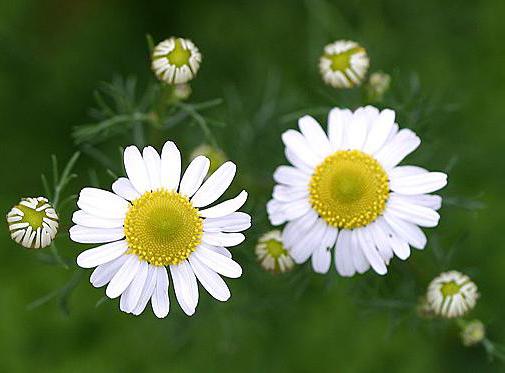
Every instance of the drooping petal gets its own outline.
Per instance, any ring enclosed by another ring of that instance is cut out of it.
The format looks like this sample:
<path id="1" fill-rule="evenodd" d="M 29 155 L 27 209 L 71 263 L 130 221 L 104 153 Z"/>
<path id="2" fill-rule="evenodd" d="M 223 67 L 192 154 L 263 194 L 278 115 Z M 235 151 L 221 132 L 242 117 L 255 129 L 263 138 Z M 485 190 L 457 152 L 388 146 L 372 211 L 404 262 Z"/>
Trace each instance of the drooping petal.
<path id="1" fill-rule="evenodd" d="M 240 277 L 242 273 L 242 269 L 238 263 L 227 257 L 201 246 L 194 251 L 192 255 L 197 257 L 201 261 L 208 267 L 214 271 L 226 277 L 235 278 Z"/>
<path id="2" fill-rule="evenodd" d="M 113 299 L 119 297 L 126 289 L 130 284 L 136 275 L 138 270 L 140 266 L 140 262 L 136 255 L 128 255 L 127 259 L 121 267 L 116 273 L 111 280 L 108 285 L 106 289 L 106 294 L 109 298 Z"/>
<path id="3" fill-rule="evenodd" d="M 152 308 L 155 315 L 159 318 L 163 318 L 167 316 L 169 312 L 169 298 L 168 294 L 169 282 L 168 274 L 166 268 L 163 266 L 156 266 L 156 284 L 151 299 Z"/>
<path id="4" fill-rule="evenodd" d="M 197 278 L 204 288 L 208 291 L 211 296 L 220 301 L 227 301 L 231 295 L 227 285 L 221 277 L 215 272 L 209 268 L 195 256 L 190 256 L 189 261 L 194 272 Z"/>
<path id="5" fill-rule="evenodd" d="M 195 275 L 189 263 L 186 260 L 177 265 L 171 265 L 170 268 L 176 296 L 178 302 L 182 310 L 189 316 L 194 314 L 198 301 L 198 288 Z"/>

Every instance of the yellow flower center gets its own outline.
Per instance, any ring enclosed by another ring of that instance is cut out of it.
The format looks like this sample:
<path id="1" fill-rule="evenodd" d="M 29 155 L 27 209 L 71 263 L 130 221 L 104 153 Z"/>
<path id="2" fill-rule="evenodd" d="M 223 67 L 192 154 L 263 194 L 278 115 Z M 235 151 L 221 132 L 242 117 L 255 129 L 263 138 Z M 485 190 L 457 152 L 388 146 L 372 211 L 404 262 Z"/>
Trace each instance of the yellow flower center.
<path id="1" fill-rule="evenodd" d="M 352 56 L 357 53 L 365 51 L 363 47 L 356 47 L 348 50 L 344 52 L 336 54 L 326 54 L 323 56 L 331 61 L 331 69 L 334 71 L 338 71 L 345 72 L 350 66 L 350 61 Z"/>
<path id="2" fill-rule="evenodd" d="M 265 242 L 265 243 L 268 254 L 275 259 L 277 259 L 282 256 L 288 254 L 287 250 L 286 250 L 281 242 L 275 239 L 271 239 Z"/>
<path id="3" fill-rule="evenodd" d="M 330 225 L 339 228 L 352 229 L 365 226 L 371 223 L 384 211 L 389 194 L 388 176 L 380 164 L 372 157 L 358 150 L 347 150 L 336 152 L 325 158 L 323 162 L 316 167 L 309 185 L 310 201 L 315 211 Z"/>
<path id="4" fill-rule="evenodd" d="M 442 285 L 440 290 L 443 296 L 444 297 L 448 297 L 453 296 L 459 293 L 461 289 L 461 286 L 459 285 L 454 281 L 448 281 L 450 282 L 446 282 Z"/>
<path id="5" fill-rule="evenodd" d="M 167 58 L 170 63 L 171 64 L 177 66 L 175 67 L 180 67 L 189 63 L 189 59 L 191 55 L 191 52 L 187 49 L 184 48 L 180 40 L 181 39 L 175 39 L 175 45 L 173 50 L 167 54 Z"/>
<path id="6" fill-rule="evenodd" d="M 133 202 L 126 215 L 124 223 L 124 230 L 130 252 L 153 265 L 162 266 L 175 265 L 186 259 L 200 244 L 203 232 L 203 221 L 200 217 L 197 209 L 193 207 L 188 198 L 176 192 L 161 189 L 151 192 L 147 192 Z"/>

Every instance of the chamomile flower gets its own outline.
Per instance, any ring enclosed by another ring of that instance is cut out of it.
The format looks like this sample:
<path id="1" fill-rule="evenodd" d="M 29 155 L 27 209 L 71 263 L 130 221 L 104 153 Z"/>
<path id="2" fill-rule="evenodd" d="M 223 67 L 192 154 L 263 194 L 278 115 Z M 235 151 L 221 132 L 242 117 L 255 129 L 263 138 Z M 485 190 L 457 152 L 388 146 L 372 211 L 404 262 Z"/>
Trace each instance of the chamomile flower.
<path id="1" fill-rule="evenodd" d="M 281 239 L 296 263 L 302 263 L 311 258 L 313 269 L 320 273 L 327 273 L 331 263 L 331 249 L 334 249 L 334 259 L 337 272 L 343 276 L 353 276 L 356 272 L 363 273 L 371 267 L 379 274 L 386 274 L 389 262 L 395 255 L 404 260 L 410 256 L 410 246 L 421 250 L 425 247 L 427 239 L 420 227 L 433 227 L 438 225 L 441 196 L 428 194 L 445 187 L 448 177 L 442 172 L 430 172 L 418 166 L 399 166 L 400 162 L 420 145 L 420 139 L 412 130 L 399 128 L 395 121 L 395 112 L 387 109 L 382 111 L 370 106 L 353 111 L 336 108 L 330 111 L 328 119 L 328 135 L 314 118 L 306 115 L 298 120 L 300 132 L 291 129 L 283 133 L 282 139 L 286 147 L 285 154 L 291 165 L 278 167 L 274 174 L 274 179 L 277 183 L 273 191 L 273 198 L 267 204 L 269 219 L 274 226 L 286 223 Z"/>
<path id="2" fill-rule="evenodd" d="M 37 249 L 49 246 L 56 236 L 59 224 L 57 214 L 55 210 L 49 203 L 48 199 L 41 197 L 34 198 L 30 197 L 21 199 L 18 205 L 14 206 L 7 215 L 7 220 L 12 239 L 16 242 L 25 247 L 31 249 Z"/>
<path id="3" fill-rule="evenodd" d="M 433 279 L 428 288 L 427 295 L 427 301 L 436 315 L 447 318 L 461 317 L 475 307 L 477 300 L 479 296 L 476 285 L 469 277 L 462 273 L 457 271 L 451 271 L 442 273 L 434 279 Z"/>
<path id="4" fill-rule="evenodd" d="M 294 263 L 288 252 L 283 246 L 281 232 L 278 230 L 273 230 L 262 235 L 259 239 L 255 249 L 256 256 L 259 262 L 264 269 L 274 272 L 281 272 L 281 273 L 289 271 L 294 267 Z"/>
<path id="5" fill-rule="evenodd" d="M 186 83 L 194 78 L 198 72 L 202 57 L 198 49 L 191 40 L 176 37 L 172 37 L 163 41 L 156 45 L 152 53 L 152 61 L 151 68 L 159 79 L 169 84 L 179 84 Z"/>
<path id="6" fill-rule="evenodd" d="M 244 190 L 236 197 L 207 208 L 220 198 L 230 185 L 236 172 L 236 166 L 228 161 L 204 181 L 210 165 L 209 159 L 201 155 L 193 160 L 181 177 L 181 155 L 174 142 L 166 142 L 160 155 L 153 147 L 148 146 L 141 152 L 134 146 L 127 147 L 124 152 L 124 165 L 128 177 L 121 177 L 112 184 L 112 192 L 94 188 L 84 188 L 80 193 L 77 204 L 80 209 L 73 214 L 73 221 L 76 225 L 70 229 L 70 237 L 74 242 L 100 244 L 100 246 L 85 251 L 78 256 L 77 264 L 84 268 L 96 268 L 89 279 L 94 287 L 107 285 L 106 294 L 109 298 L 121 297 L 120 310 L 137 315 L 143 312 L 150 299 L 155 316 L 163 319 L 169 312 L 169 271 L 178 303 L 188 316 L 195 312 L 199 297 L 197 281 L 217 300 L 226 301 L 230 296 L 230 291 L 220 275 L 232 278 L 241 277 L 242 270 L 225 247 L 237 246 L 246 238 L 240 232 L 250 227 L 250 215 L 238 211 L 246 201 L 247 194 Z"/>
<path id="7" fill-rule="evenodd" d="M 346 40 L 339 40 L 325 46 L 324 52 L 319 61 L 319 68 L 323 81 L 335 88 L 349 88 L 361 84 L 365 77 L 369 66 L 369 59 L 365 49 L 355 42 Z"/>

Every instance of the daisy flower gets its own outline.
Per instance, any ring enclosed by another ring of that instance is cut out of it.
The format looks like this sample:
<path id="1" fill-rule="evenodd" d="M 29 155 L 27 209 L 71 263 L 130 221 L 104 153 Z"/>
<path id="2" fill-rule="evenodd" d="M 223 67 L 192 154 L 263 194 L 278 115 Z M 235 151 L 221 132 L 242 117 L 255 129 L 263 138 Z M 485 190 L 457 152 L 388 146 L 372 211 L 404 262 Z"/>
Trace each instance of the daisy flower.
<path id="1" fill-rule="evenodd" d="M 289 271 L 294 267 L 294 263 L 289 253 L 284 247 L 282 241 L 282 236 L 280 230 L 273 230 L 262 235 L 259 239 L 255 249 L 256 256 L 262 267 L 266 270 L 274 272 L 281 272 L 281 273 Z"/>
<path id="2" fill-rule="evenodd" d="M 353 276 L 356 272 L 363 273 L 371 267 L 379 274 L 384 274 L 393 255 L 405 260 L 410 254 L 410 246 L 421 250 L 425 247 L 427 239 L 420 227 L 433 227 L 438 225 L 441 196 L 428 194 L 446 186 L 447 176 L 440 172 L 430 172 L 418 166 L 399 166 L 400 162 L 420 145 L 420 139 L 412 130 L 399 128 L 395 121 L 395 112 L 387 109 L 382 111 L 370 106 L 353 111 L 336 108 L 330 111 L 328 119 L 328 135 L 314 118 L 306 115 L 298 120 L 300 132 L 291 129 L 282 134 L 287 159 L 293 165 L 278 167 L 274 174 L 274 179 L 277 183 L 273 191 L 273 198 L 267 204 L 269 219 L 274 226 L 286 223 L 281 239 L 296 263 L 302 263 L 311 258 L 313 269 L 320 273 L 326 273 L 330 267 L 332 247 L 338 273 L 343 276 Z"/>
<path id="3" fill-rule="evenodd" d="M 427 301 L 430 306 L 436 315 L 446 318 L 452 318 L 462 316 L 475 307 L 477 300 L 479 296 L 476 285 L 469 277 L 462 273 L 457 271 L 448 271 L 441 274 L 431 281 L 427 293 Z"/>
<path id="4" fill-rule="evenodd" d="M 34 198 L 30 197 L 21 199 L 18 205 L 14 206 L 7 215 L 7 220 L 12 239 L 19 244 L 30 249 L 37 249 L 49 246 L 56 236 L 59 225 L 58 220 L 59 220 L 55 210 L 49 203 L 48 199 L 41 197 Z"/>
<path id="5" fill-rule="evenodd" d="M 157 78 L 169 84 L 179 84 L 186 83 L 194 78 L 198 72 L 202 57 L 198 49 L 191 40 L 176 37 L 172 37 L 163 41 L 156 45 L 152 53 L 152 62 L 151 66 Z"/>
<path id="6" fill-rule="evenodd" d="M 319 61 L 319 68 L 323 81 L 327 84 L 335 88 L 349 88 L 361 84 L 367 72 L 369 65 L 369 59 L 365 49 L 355 42 L 346 40 L 339 40 L 325 46 L 324 52 Z"/>
<path id="7" fill-rule="evenodd" d="M 134 146 L 127 147 L 124 152 L 124 165 L 128 177 L 121 177 L 112 184 L 112 192 L 94 188 L 84 188 L 80 193 L 77 204 L 80 209 L 73 214 L 73 221 L 76 225 L 70 229 L 70 238 L 76 242 L 102 245 L 82 252 L 77 259 L 77 264 L 84 268 L 96 268 L 89 279 L 94 287 L 107 285 L 106 294 L 110 299 L 120 297 L 120 310 L 137 315 L 143 312 L 150 299 L 155 316 L 163 319 L 169 312 L 169 271 L 178 303 L 187 315 L 192 315 L 195 311 L 199 298 L 197 280 L 216 300 L 225 301 L 230 298 L 230 291 L 220 275 L 232 278 L 240 277 L 243 269 L 231 258 L 231 254 L 225 247 L 239 245 L 245 238 L 240 232 L 250 227 L 250 215 L 238 211 L 246 201 L 247 194 L 244 190 L 234 198 L 208 207 L 221 197 L 233 180 L 236 170 L 235 163 L 226 162 L 204 181 L 210 165 L 208 158 L 201 156 L 194 159 L 181 177 L 181 155 L 174 142 L 166 142 L 160 156 L 154 148 L 149 146 L 143 149 L 142 153 Z"/>

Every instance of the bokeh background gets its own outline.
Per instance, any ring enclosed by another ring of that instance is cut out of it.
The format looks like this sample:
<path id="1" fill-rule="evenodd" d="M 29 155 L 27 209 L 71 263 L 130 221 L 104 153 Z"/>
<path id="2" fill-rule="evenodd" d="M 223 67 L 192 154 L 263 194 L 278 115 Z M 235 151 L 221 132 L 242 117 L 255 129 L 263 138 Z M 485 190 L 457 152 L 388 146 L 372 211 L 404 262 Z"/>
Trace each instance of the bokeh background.
<path id="1" fill-rule="evenodd" d="M 104 291 L 90 287 L 87 273 L 63 302 L 58 297 L 38 307 L 27 307 L 34 301 L 66 284 L 75 270 L 44 263 L 38 253 L 28 252 L 10 241 L 5 224 L 0 234 L 0 371 L 5 372 L 138 372 L 237 372 L 382 372 L 501 372 L 503 363 L 489 362 L 483 347 L 465 348 L 460 343 L 455 326 L 450 323 L 417 318 L 414 306 L 430 279 L 443 270 L 458 269 L 470 274 L 480 287 L 481 298 L 473 315 L 486 323 L 490 340 L 505 342 L 504 306 L 505 260 L 502 225 L 505 220 L 503 146 L 505 139 L 505 46 L 505 2 L 498 0 L 481 1 L 399 0 L 328 1 L 320 0 L 196 1 L 5 0 L 0 2 L 0 64 L 1 176 L 0 210 L 6 213 L 21 197 L 42 195 L 41 172 L 50 172 L 50 154 L 56 154 L 63 163 L 76 149 L 71 138 L 72 127 L 89 121 L 87 109 L 93 105 L 92 92 L 101 81 L 109 81 L 115 74 L 137 76 L 141 86 L 152 79 L 144 34 L 151 33 L 156 41 L 173 34 L 191 38 L 204 54 L 204 62 L 193 87 L 195 102 L 222 97 L 226 102 L 212 114 L 228 123 L 226 127 L 213 130 L 225 152 L 240 166 L 234 188 L 246 187 L 252 196 L 244 209 L 257 217 L 245 244 L 232 250 L 245 269 L 243 279 L 228 281 L 233 295 L 226 305 L 211 299 L 202 288 L 197 314 L 190 318 L 183 315 L 172 296 L 170 316 L 160 322 L 149 311 L 137 318 L 119 312 L 117 301 L 108 301 L 96 306 Z M 315 275 L 304 265 L 291 274 L 275 276 L 263 272 L 255 263 L 253 249 L 256 238 L 268 228 L 264 206 L 272 187 L 271 173 L 283 160 L 280 133 L 295 124 L 296 111 L 322 113 L 322 108 L 359 102 L 359 92 L 339 93 L 324 87 L 316 71 L 317 57 L 325 44 L 341 37 L 360 41 L 370 53 L 373 71 L 382 69 L 394 76 L 390 102 L 398 105 L 400 125 L 414 128 L 423 135 L 424 144 L 410 160 L 451 174 L 440 226 L 431 232 L 428 247 L 422 252 L 414 252 L 408 262 L 394 260 L 386 279 L 371 273 L 350 279 L 339 279 L 333 269 L 325 276 Z M 152 135 L 150 140 L 159 146 L 167 136 L 180 143 L 186 155 L 204 138 L 198 128 L 184 123 L 164 133 Z M 71 194 L 89 182 L 89 171 L 95 169 L 104 188 L 112 182 L 97 163 L 83 155 L 77 166 L 79 178 L 68 187 Z M 61 256 L 72 261 L 83 248 L 61 237 L 59 245 Z M 113 152 L 127 140 L 117 139 L 103 150 Z M 64 219 L 61 236 L 70 224 Z"/>

